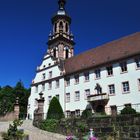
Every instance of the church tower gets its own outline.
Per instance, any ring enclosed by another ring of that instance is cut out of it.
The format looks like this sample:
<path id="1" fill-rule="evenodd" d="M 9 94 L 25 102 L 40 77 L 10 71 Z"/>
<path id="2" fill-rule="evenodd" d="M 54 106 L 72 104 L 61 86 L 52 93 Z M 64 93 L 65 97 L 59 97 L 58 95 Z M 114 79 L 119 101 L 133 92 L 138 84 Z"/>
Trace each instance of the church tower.
<path id="1" fill-rule="evenodd" d="M 58 59 L 64 60 L 73 56 L 74 54 L 74 47 L 75 42 L 73 41 L 74 37 L 70 30 L 71 19 L 67 14 L 65 8 L 66 0 L 59 0 L 58 2 L 59 8 L 57 12 L 52 18 L 52 22 L 53 28 L 52 32 L 50 32 L 49 37 L 49 39 L 47 43 L 48 45 L 48 53 L 55 58 Z"/>

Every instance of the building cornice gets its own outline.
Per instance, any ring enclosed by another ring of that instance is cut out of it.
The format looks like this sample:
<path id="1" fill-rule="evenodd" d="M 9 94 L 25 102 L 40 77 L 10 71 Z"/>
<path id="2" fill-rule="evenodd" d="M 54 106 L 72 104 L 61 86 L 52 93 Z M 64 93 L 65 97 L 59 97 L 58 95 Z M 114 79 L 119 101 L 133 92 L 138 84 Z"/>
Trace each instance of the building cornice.
<path id="1" fill-rule="evenodd" d="M 57 63 L 48 67 L 46 67 L 42 69 L 37 70 L 36 72 L 38 73 L 44 71 L 53 67 L 57 66 L 58 64 Z"/>
<path id="2" fill-rule="evenodd" d="M 63 75 L 59 76 L 49 79 L 38 82 L 34 83 L 31 84 L 31 87 L 43 84 L 51 82 L 59 79 L 63 78 Z"/>

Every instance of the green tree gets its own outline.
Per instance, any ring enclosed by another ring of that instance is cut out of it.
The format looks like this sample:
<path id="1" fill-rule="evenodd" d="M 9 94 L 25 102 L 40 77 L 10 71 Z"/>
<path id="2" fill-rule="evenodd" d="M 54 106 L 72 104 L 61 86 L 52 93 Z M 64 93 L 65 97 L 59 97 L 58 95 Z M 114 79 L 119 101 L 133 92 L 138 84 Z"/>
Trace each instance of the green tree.
<path id="1" fill-rule="evenodd" d="M 8 112 L 14 111 L 13 110 L 13 108 L 14 104 L 13 104 L 15 97 L 13 94 L 13 88 L 9 86 L 7 86 L 3 87 L 0 91 L 0 115 L 4 115 Z"/>
<path id="2" fill-rule="evenodd" d="M 82 118 L 84 119 L 92 117 L 92 111 L 87 109 L 85 109 L 82 113 L 81 119 Z"/>
<path id="3" fill-rule="evenodd" d="M 129 107 L 126 107 L 121 110 L 121 114 L 123 115 L 130 114 L 136 114 L 137 113 L 136 110 L 131 107 L 127 106 Z"/>
<path id="4" fill-rule="evenodd" d="M 26 89 L 23 84 L 22 81 L 21 81 L 17 82 L 17 83 L 15 87 L 13 93 L 14 91 L 15 97 L 18 97 L 19 99 L 20 112 L 20 116 L 21 118 L 25 118 L 27 113 L 28 97 L 29 99 L 30 93 L 30 89 Z"/>
<path id="5" fill-rule="evenodd" d="M 1 88 L 0 91 L 0 115 L 4 115 L 8 112 L 9 112 L 13 111 L 14 107 L 13 109 L 16 99 L 17 96 L 19 98 L 20 114 L 20 115 L 22 118 L 27 116 L 24 115 L 28 112 L 27 111 L 28 98 L 30 95 L 30 89 L 26 89 L 21 81 L 17 82 L 17 83 L 15 87 L 7 86 Z"/>
<path id="6" fill-rule="evenodd" d="M 54 119 L 58 120 L 62 118 L 64 118 L 64 116 L 62 108 L 57 98 L 55 97 L 54 96 L 50 103 L 47 115 L 47 119 Z"/>

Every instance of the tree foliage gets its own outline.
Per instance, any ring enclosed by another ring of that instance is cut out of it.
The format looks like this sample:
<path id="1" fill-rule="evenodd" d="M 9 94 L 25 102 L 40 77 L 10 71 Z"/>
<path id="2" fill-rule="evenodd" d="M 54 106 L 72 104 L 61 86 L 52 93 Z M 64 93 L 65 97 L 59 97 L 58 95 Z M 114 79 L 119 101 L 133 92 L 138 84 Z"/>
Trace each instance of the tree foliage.
<path id="1" fill-rule="evenodd" d="M 82 113 L 81 119 L 82 118 L 84 119 L 92 117 L 92 111 L 87 109 L 85 109 Z"/>
<path id="2" fill-rule="evenodd" d="M 131 107 L 127 106 L 129 107 L 126 107 L 121 110 L 121 114 L 123 115 L 130 114 L 136 114 L 137 113 L 136 110 Z"/>
<path id="3" fill-rule="evenodd" d="M 2 87 L 0 89 L 0 115 L 4 115 L 8 112 L 9 112 L 13 111 L 15 102 L 16 101 L 16 97 L 20 98 L 19 99 L 20 112 L 20 116 L 23 117 L 23 114 L 26 114 L 27 110 L 28 98 L 30 94 L 30 90 L 25 88 L 23 85 L 24 84 L 21 81 L 17 82 L 17 83 L 15 87 L 8 86 Z"/>
<path id="4" fill-rule="evenodd" d="M 54 96 L 50 103 L 47 115 L 47 119 L 54 119 L 58 120 L 62 118 L 64 118 L 64 116 L 62 108 L 57 98 L 55 97 Z"/>

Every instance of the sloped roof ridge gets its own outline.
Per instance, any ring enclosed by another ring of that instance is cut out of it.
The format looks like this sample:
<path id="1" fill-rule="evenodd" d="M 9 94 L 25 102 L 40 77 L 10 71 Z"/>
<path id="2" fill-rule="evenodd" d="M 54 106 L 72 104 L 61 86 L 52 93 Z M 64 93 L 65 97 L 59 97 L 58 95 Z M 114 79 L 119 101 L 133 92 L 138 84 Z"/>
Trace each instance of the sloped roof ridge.
<path id="1" fill-rule="evenodd" d="M 109 47 L 107 46 L 118 42 L 119 42 L 123 40 L 125 40 L 129 38 L 132 38 L 133 36 L 140 35 L 140 31 L 133 33 L 129 35 L 124 36 L 118 39 L 116 39 L 112 41 L 110 41 L 101 45 L 97 46 L 94 48 L 92 48 L 83 52 L 80 53 L 70 58 L 65 60 L 64 63 L 66 61 L 70 61 L 70 60 L 80 56 L 81 55 L 82 55 L 89 52 L 94 50 L 97 49 L 101 48 L 102 47 Z"/>

